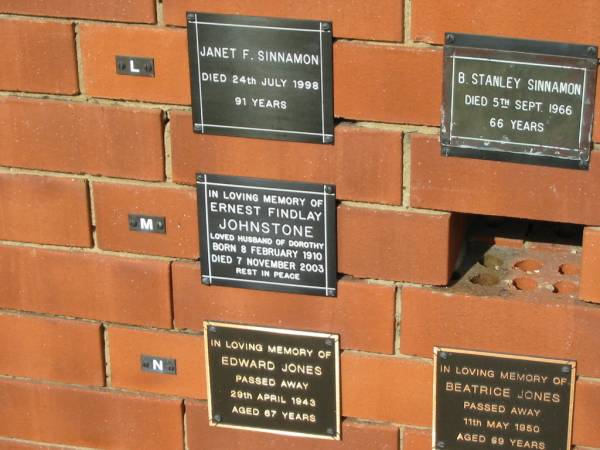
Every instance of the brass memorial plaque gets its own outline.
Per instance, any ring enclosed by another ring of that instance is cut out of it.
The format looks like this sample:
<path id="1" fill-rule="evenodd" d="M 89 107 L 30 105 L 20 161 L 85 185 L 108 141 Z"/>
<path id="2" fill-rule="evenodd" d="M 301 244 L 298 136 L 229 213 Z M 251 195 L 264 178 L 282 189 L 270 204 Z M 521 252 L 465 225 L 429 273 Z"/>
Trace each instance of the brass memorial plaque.
<path id="1" fill-rule="evenodd" d="M 204 322 L 204 328 L 210 425 L 324 439 L 339 440 L 340 436 L 339 335 L 217 322 Z"/>
<path id="2" fill-rule="evenodd" d="M 434 414 L 433 447 L 446 450 L 505 449 L 569 450 L 571 446 L 571 436 L 576 363 L 569 361 L 443 348 L 434 348 Z"/>

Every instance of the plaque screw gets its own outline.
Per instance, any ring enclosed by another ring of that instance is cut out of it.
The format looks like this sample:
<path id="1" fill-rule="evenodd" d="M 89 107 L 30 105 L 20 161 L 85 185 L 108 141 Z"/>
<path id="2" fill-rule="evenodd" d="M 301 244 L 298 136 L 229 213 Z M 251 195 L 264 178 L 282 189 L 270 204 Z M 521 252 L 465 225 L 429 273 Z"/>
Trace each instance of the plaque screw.
<path id="1" fill-rule="evenodd" d="M 571 369 L 571 367 L 566 365 L 562 367 L 561 370 L 564 373 L 570 373 Z"/>
<path id="2" fill-rule="evenodd" d="M 164 226 L 163 222 L 160 220 L 156 222 L 156 226 L 158 230 L 162 230 Z"/>
<path id="3" fill-rule="evenodd" d="M 330 297 L 334 297 L 335 295 L 335 290 L 333 289 L 328 289 L 326 292 L 326 296 Z"/>
<path id="4" fill-rule="evenodd" d="M 441 352 L 437 355 L 442 359 L 447 359 L 448 357 L 448 353 L 446 352 Z"/>
<path id="5" fill-rule="evenodd" d="M 334 436 L 336 433 L 334 429 L 332 428 L 327 428 L 326 433 L 329 435 Z"/>
<path id="6" fill-rule="evenodd" d="M 138 223 L 136 218 L 132 217 L 129 220 L 129 225 L 132 227 L 136 227 Z"/>
<path id="7" fill-rule="evenodd" d="M 195 131 L 202 131 L 202 126 L 199 124 L 194 124 L 194 126 L 193 127 Z"/>
<path id="8" fill-rule="evenodd" d="M 150 63 L 146 63 L 144 66 L 144 68 L 145 72 L 149 73 L 150 71 L 151 73 L 152 67 Z"/>
<path id="9" fill-rule="evenodd" d="M 209 326 L 208 329 L 208 331 L 213 333 L 217 331 L 215 326 Z"/>
<path id="10" fill-rule="evenodd" d="M 440 448 L 442 449 L 446 447 L 446 443 L 443 441 L 438 441 L 436 445 L 436 448 Z"/>
<path id="11" fill-rule="evenodd" d="M 222 419 L 221 415 L 217 414 L 213 416 L 213 418 L 214 422 L 219 423 L 223 420 Z"/>
<path id="12" fill-rule="evenodd" d="M 325 345 L 327 346 L 331 346 L 333 345 L 333 341 L 330 339 L 326 339 L 325 341 Z"/>
<path id="13" fill-rule="evenodd" d="M 595 47 L 590 46 L 587 50 L 588 55 L 593 56 L 595 56 L 597 51 Z"/>
<path id="14" fill-rule="evenodd" d="M 194 20 L 195 18 L 195 14 L 193 13 L 188 13 L 187 16 L 188 20 Z"/>
<path id="15" fill-rule="evenodd" d="M 333 193 L 333 190 L 331 186 L 325 186 L 325 191 L 328 195 L 329 194 Z"/>
<path id="16" fill-rule="evenodd" d="M 212 284 L 211 283 L 211 281 L 209 277 L 207 276 L 202 276 L 202 283 L 208 285 Z"/>
<path id="17" fill-rule="evenodd" d="M 454 43 L 455 39 L 455 36 L 452 34 L 450 33 L 446 35 L 446 43 L 450 43 L 448 44 Z"/>
<path id="18" fill-rule="evenodd" d="M 324 136 L 324 143 L 332 143 L 333 141 L 333 136 Z"/>
<path id="19" fill-rule="evenodd" d="M 321 29 L 324 31 L 329 31 L 330 29 L 330 27 L 329 23 L 322 23 L 321 25 Z"/>
<path id="20" fill-rule="evenodd" d="M 121 71 L 125 71 L 126 69 L 126 64 L 124 62 L 120 62 L 122 63 L 119 63 L 119 68 Z"/>
<path id="21" fill-rule="evenodd" d="M 198 182 L 202 182 L 204 179 L 203 175 L 199 174 L 198 176 L 197 174 L 197 180 Z"/>
<path id="22" fill-rule="evenodd" d="M 444 156 L 448 156 L 450 152 L 450 151 L 449 147 L 443 147 L 442 149 L 442 153 Z"/>
<path id="23" fill-rule="evenodd" d="M 145 368 L 148 368 L 149 367 L 149 363 L 147 362 L 145 362 L 141 365 Z"/>

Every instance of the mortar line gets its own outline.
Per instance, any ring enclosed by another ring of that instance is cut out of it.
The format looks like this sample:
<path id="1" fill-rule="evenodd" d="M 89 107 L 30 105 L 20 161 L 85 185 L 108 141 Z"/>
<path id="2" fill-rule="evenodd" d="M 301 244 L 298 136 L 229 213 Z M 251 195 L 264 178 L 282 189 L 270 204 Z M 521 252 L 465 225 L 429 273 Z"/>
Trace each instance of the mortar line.
<path id="1" fill-rule="evenodd" d="M 112 176 L 108 176 L 84 174 L 56 171 L 49 171 L 37 169 L 33 169 L 0 165 L 0 173 L 20 175 L 18 174 L 26 175 L 43 176 L 59 178 L 69 178 L 94 182 L 112 184 L 121 184 L 129 186 L 178 190 L 193 192 L 195 190 L 192 184 L 183 184 L 171 182 L 163 180 L 154 181 L 133 179 L 129 178 L 120 178 Z"/>
<path id="2" fill-rule="evenodd" d="M 91 180 L 87 179 L 86 185 L 88 193 L 89 209 L 90 218 L 92 229 L 92 238 L 93 248 L 98 250 L 98 241 L 96 225 L 95 201 L 94 194 L 94 188 L 93 184 Z"/>
<path id="3" fill-rule="evenodd" d="M 164 171 L 165 179 L 167 183 L 173 183 L 172 155 L 171 127 L 170 112 L 168 111 L 163 111 L 163 143 Z"/>
<path id="4" fill-rule="evenodd" d="M 404 44 L 413 44 L 412 37 L 412 0 L 404 0 L 404 18 L 403 16 L 404 21 L 403 25 L 404 33 Z"/>
<path id="5" fill-rule="evenodd" d="M 398 428 L 398 441 L 399 439 L 398 446 L 399 450 L 404 450 L 404 433 L 405 429 L 404 425 L 400 425 Z"/>
<path id="6" fill-rule="evenodd" d="M 411 141 L 412 141 L 411 137 L 412 133 L 404 133 L 402 141 L 402 159 L 403 163 L 402 178 L 402 207 L 410 208 L 411 180 L 411 166 L 412 162 L 411 155 Z"/>
<path id="7" fill-rule="evenodd" d="M 39 385 L 71 389 L 75 388 L 84 391 L 89 391 L 99 393 L 123 394 L 135 398 L 149 398 L 157 400 L 170 400 L 182 402 L 185 398 L 196 399 L 196 397 L 185 397 L 169 394 L 162 394 L 149 391 L 135 390 L 110 386 L 102 386 L 75 384 L 71 384 L 63 382 L 51 380 L 4 374 L 0 374 L 0 380 L 27 383 L 33 385 Z"/>
<path id="8" fill-rule="evenodd" d="M 124 99 L 115 99 L 108 97 L 96 97 L 83 94 L 73 95 L 36 92 L 31 92 L 8 90 L 4 90 L 0 92 L 0 97 L 13 97 L 17 99 L 44 100 L 49 100 L 104 106 L 116 106 L 142 109 L 165 110 L 163 109 L 179 110 L 187 112 L 191 112 L 192 108 L 188 105 L 152 102 L 142 100 Z"/>
<path id="9" fill-rule="evenodd" d="M 394 295 L 395 303 L 395 309 L 394 332 L 394 355 L 401 355 L 400 347 L 401 331 L 401 323 L 402 325 L 401 316 L 402 318 L 401 309 L 401 289 L 396 286 Z"/>
<path id="10" fill-rule="evenodd" d="M 75 52 L 78 82 L 79 92 L 80 95 L 85 96 L 85 85 L 83 73 L 83 61 L 81 45 L 81 39 L 79 27 L 79 24 L 76 20 L 73 24 Z"/>
<path id="11" fill-rule="evenodd" d="M 16 437 L 0 436 L 0 442 L 12 442 L 17 444 L 21 444 L 37 448 L 41 445 L 48 448 L 48 450 L 52 449 L 63 450 L 103 450 L 95 447 L 86 447 L 76 446 L 64 444 L 58 444 L 49 442 L 41 441 L 35 441 L 17 438 Z"/>
<path id="12" fill-rule="evenodd" d="M 108 328 L 104 323 L 101 323 L 103 343 L 103 349 L 105 376 L 105 387 L 112 387 L 112 370 L 110 354 L 110 346 Z"/>
<path id="13" fill-rule="evenodd" d="M 158 262 L 176 262 L 197 263 L 199 259 L 173 257 L 158 255 L 153 255 L 141 253 L 135 253 L 124 251 L 115 251 L 92 247 L 63 246 L 55 244 L 50 244 L 16 241 L 0 239 L 0 246 L 7 246 L 21 248 L 37 249 L 77 254 L 87 254 L 101 256 L 118 257 L 135 260 L 150 260 Z"/>
<path id="14" fill-rule="evenodd" d="M 164 9 L 163 0 L 156 0 L 155 5 L 155 12 L 156 26 L 160 27 L 164 27 L 165 26 L 164 17 Z"/>
<path id="15" fill-rule="evenodd" d="M 99 26 L 103 25 L 114 26 L 120 28 L 127 28 L 133 26 L 131 25 L 150 29 L 167 28 L 158 25 L 157 23 L 140 22 L 121 20 L 116 21 L 105 19 L 96 19 L 80 17 L 62 17 L 43 15 L 37 15 L 22 13 L 0 13 L 0 19 L 5 19 L 38 22 L 67 23 L 71 23 L 75 21 L 85 24 L 97 25 Z"/>
<path id="16" fill-rule="evenodd" d="M 445 215 L 458 214 L 454 212 L 441 211 L 419 208 L 413 208 L 408 206 L 383 204 L 352 200 L 341 200 L 340 204 L 352 207 L 377 210 L 385 210 L 393 212 L 409 212 L 417 214 L 421 213 L 425 215 Z"/>
<path id="17" fill-rule="evenodd" d="M 7 316 L 43 319 L 72 321 L 101 326 L 108 330 L 113 328 L 124 329 L 134 331 L 190 336 L 199 337 L 203 336 L 203 332 L 199 329 L 177 328 L 160 328 L 153 325 L 146 324 L 142 325 L 131 324 L 120 322 L 114 322 L 103 319 L 91 319 L 82 317 L 65 315 L 56 313 L 27 310 L 19 310 L 11 308 L 2 308 L 0 311 L 0 316 Z"/>
<path id="18" fill-rule="evenodd" d="M 189 432 L 187 420 L 188 419 L 187 404 L 185 400 L 182 403 L 183 412 L 182 416 L 183 420 L 183 438 L 184 450 L 189 450 L 189 437 L 188 439 Z"/>

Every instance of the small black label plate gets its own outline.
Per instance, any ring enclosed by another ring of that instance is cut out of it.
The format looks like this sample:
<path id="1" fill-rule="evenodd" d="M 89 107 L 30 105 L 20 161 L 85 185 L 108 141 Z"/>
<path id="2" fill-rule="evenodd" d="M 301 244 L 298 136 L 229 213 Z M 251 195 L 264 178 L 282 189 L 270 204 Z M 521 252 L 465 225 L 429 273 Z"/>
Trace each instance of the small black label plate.
<path id="1" fill-rule="evenodd" d="M 187 13 L 187 23 L 194 132 L 202 133 L 320 143 L 333 143 L 332 52 L 331 22 L 199 13 Z"/>
<path id="2" fill-rule="evenodd" d="M 153 58 L 148 58 L 128 56 L 120 56 L 118 55 L 115 57 L 117 74 L 124 75 L 128 75 L 146 77 L 155 77 L 154 66 L 154 62 Z"/>
<path id="3" fill-rule="evenodd" d="M 208 392 L 210 425 L 336 440 L 340 437 L 339 335 L 214 322 L 204 322 Z"/>
<path id="4" fill-rule="evenodd" d="M 143 371 L 175 375 L 176 373 L 176 360 L 171 358 L 166 358 L 155 356 L 141 355 L 141 368 Z"/>
<path id="5" fill-rule="evenodd" d="M 435 348 L 434 418 L 433 447 L 447 450 L 504 449 L 528 448 L 542 450 L 569 450 L 571 446 L 571 431 L 576 367 L 575 362 L 539 358 L 442 348 Z"/>
<path id="6" fill-rule="evenodd" d="M 336 218 L 335 187 L 330 185 L 314 184 L 206 174 L 198 174 L 197 179 L 197 191 L 201 250 L 202 282 L 209 284 L 327 296 L 336 296 L 337 277 Z"/>
<path id="7" fill-rule="evenodd" d="M 597 64 L 597 47 L 447 33 L 444 51 L 444 95 L 441 137 L 443 154 L 584 169 L 588 168 L 594 106 Z"/>
<path id="8" fill-rule="evenodd" d="M 151 216 L 145 215 L 129 214 L 128 216 L 129 230 L 131 231 L 166 234 L 166 221 L 165 217 Z"/>

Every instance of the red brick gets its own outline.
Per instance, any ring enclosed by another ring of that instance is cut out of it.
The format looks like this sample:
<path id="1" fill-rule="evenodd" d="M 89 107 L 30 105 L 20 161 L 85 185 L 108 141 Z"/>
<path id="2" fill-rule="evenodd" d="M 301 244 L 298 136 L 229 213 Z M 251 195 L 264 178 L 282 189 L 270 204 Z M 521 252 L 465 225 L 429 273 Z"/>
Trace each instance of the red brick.
<path id="1" fill-rule="evenodd" d="M 4 146 L 0 156 L 0 165 L 47 170 L 159 181 L 164 179 L 163 142 L 161 112 L 157 109 L 124 108 L 89 104 L 7 97 L 0 100 L 0 132 Z"/>
<path id="2" fill-rule="evenodd" d="M 459 2 L 451 0 L 412 0 L 412 36 L 415 41 L 439 44 L 443 43 L 445 32 L 456 32 L 533 39 L 600 45 L 600 4 L 594 0 L 581 0 L 575 5 L 559 0 L 531 0 L 527 2 L 516 0 L 504 0 L 500 2 L 483 2 L 479 0 L 463 0 Z"/>
<path id="3" fill-rule="evenodd" d="M 325 2 L 317 0 L 311 0 L 300 2 L 293 0 L 273 0 L 254 2 L 249 2 L 242 0 L 229 0 L 217 2 L 210 0 L 164 0 L 164 13 L 166 23 L 183 26 L 186 24 L 186 11 L 192 11 L 214 13 L 231 14 L 332 21 L 334 36 L 368 40 L 403 41 L 403 3 L 396 0 L 376 0 L 368 2 L 357 0 L 333 0 Z"/>
<path id="4" fill-rule="evenodd" d="M 79 90 L 78 85 L 74 30 L 72 24 L 51 22 L 16 20 L 6 20 L 0 20 L 0 40 L 3 44 L 0 48 L 0 61 L 4 62 L 0 75 L 0 89 L 4 90 L 53 93 L 58 94 L 77 94 Z M 0 11 L 4 9 L 4 5 L 0 5 Z"/>
<path id="5" fill-rule="evenodd" d="M 358 277 L 372 278 L 442 285 L 447 283 L 454 268 L 463 233 L 463 221 L 460 216 L 444 213 L 435 213 L 348 206 L 343 204 L 338 210 L 338 271 Z"/>
<path id="6" fill-rule="evenodd" d="M 0 6 L 0 12 L 40 16 L 62 17 L 131 22 L 155 23 L 155 4 L 153 0 L 123 0 L 116 2 L 112 0 L 79 1 L 65 0 L 40 1 L 36 0 L 3 0 Z"/>
<path id="7" fill-rule="evenodd" d="M 92 25 L 80 25 L 80 39 L 83 68 L 85 92 L 91 96 L 165 103 L 172 103 L 189 105 L 191 101 L 188 63 L 186 30 L 132 26 Z M 155 77 L 145 77 L 118 75 L 115 69 L 115 55 L 121 55 L 154 58 Z"/>
<path id="8" fill-rule="evenodd" d="M 402 446 L 403 450 L 432 450 L 432 438 L 430 430 L 415 429 L 409 428 L 404 428 L 403 439 L 403 444 Z"/>
<path id="9" fill-rule="evenodd" d="M 600 346 L 600 308 L 565 297 L 554 299 L 535 294 L 517 295 L 505 288 L 503 296 L 477 296 L 451 290 L 406 287 L 401 292 L 402 304 L 401 349 L 403 354 L 432 358 L 434 346 L 468 348 L 485 351 L 577 360 L 577 373 L 584 376 L 600 376 L 600 354 L 597 350 Z"/>
<path id="10" fill-rule="evenodd" d="M 583 246 L 581 272 L 581 277 L 579 295 L 581 299 L 597 303 L 600 303 L 600 280 L 598 276 L 600 265 L 600 228 L 585 227 L 583 237 Z"/>
<path id="11" fill-rule="evenodd" d="M 442 85 L 442 52 L 438 50 L 417 48 L 409 48 L 402 46 L 347 42 L 338 42 L 334 47 L 335 113 L 337 117 L 388 122 L 430 125 L 439 126 Z"/>
<path id="12" fill-rule="evenodd" d="M 0 288 L 0 306 L 6 308 L 34 311 L 115 322 L 171 328 L 169 266 L 167 262 L 148 259 L 135 259 L 101 255 L 83 252 L 67 252 L 8 246 L 0 246 L 0 268 L 2 266 Z"/>
<path id="13" fill-rule="evenodd" d="M 325 148 L 321 145 L 291 142 L 228 137 L 193 133 L 191 114 L 184 112 L 172 112 L 171 117 L 171 132 L 173 179 L 177 183 L 195 184 L 195 174 L 199 172 L 335 184 L 338 199 L 346 199 L 393 204 L 400 204 L 402 200 L 402 132 L 342 124 L 335 128 L 335 145 Z"/>
<path id="14" fill-rule="evenodd" d="M 586 171 L 465 158 L 441 156 L 438 138 L 420 135 L 411 137 L 411 181 L 410 202 L 412 207 L 436 209 L 489 215 L 506 216 L 540 220 L 596 225 L 600 224 L 600 209 L 596 208 L 600 200 L 600 152 L 592 151 L 590 170 Z"/>
<path id="15" fill-rule="evenodd" d="M 338 281 L 338 298 L 332 298 L 201 285 L 199 264 L 183 263 L 174 263 L 172 267 L 173 279 L 173 298 L 175 314 L 175 323 L 177 327 L 201 330 L 204 320 L 219 320 L 275 326 L 284 325 L 289 328 L 336 333 L 340 334 L 342 347 L 389 353 L 393 353 L 394 331 L 394 303 L 395 289 L 391 286 L 377 285 L 349 279 L 343 279 Z M 366 317 L 369 321 L 368 332 L 364 328 Z"/>
<path id="16" fill-rule="evenodd" d="M 341 441 L 310 439 L 244 431 L 209 426 L 207 406 L 205 402 L 185 401 L 189 450 L 203 450 L 209 447 L 213 450 L 228 450 L 235 449 L 256 450 L 279 450 L 284 448 L 290 450 L 364 450 L 368 449 L 387 450 L 398 450 L 398 428 L 389 425 L 360 423 L 352 420 L 343 420 L 342 425 L 342 437 Z"/>
<path id="17" fill-rule="evenodd" d="M 122 388 L 204 399 L 206 398 L 206 390 L 203 337 L 188 334 L 142 331 L 123 328 L 109 327 L 108 332 L 108 339 L 110 351 L 111 381 L 111 386 Z M 176 375 L 154 373 L 141 370 L 141 355 L 176 359 Z"/>
<path id="18" fill-rule="evenodd" d="M 45 442 L 114 450 L 143 449 L 148 450 L 183 449 L 182 405 L 180 401 L 141 397 L 114 393 L 16 381 L 0 380 L 0 396 L 3 404 L 11 407 L 0 409 L 0 434 L 17 438 Z"/>
<path id="19" fill-rule="evenodd" d="M 11 348 L 9 352 L 0 352 L 0 373 L 10 375 L 44 379 L 75 384 L 104 385 L 103 343 L 99 324 L 87 323 L 68 320 L 0 314 L 0 341 L 5 349 Z"/>
<path id="20" fill-rule="evenodd" d="M 576 396 L 573 427 L 573 443 L 579 446 L 596 447 L 600 447 L 600 383 L 596 381 L 579 380 L 576 385 Z"/>
<path id="21" fill-rule="evenodd" d="M 52 177 L 2 173 L 0 177 L 0 239 L 84 247 L 90 247 L 92 242 L 87 185 L 85 180 L 62 177 Z"/>
<path id="22" fill-rule="evenodd" d="M 108 183 L 94 183 L 93 186 L 98 246 L 103 249 L 196 259 L 199 255 L 196 196 L 194 189 L 153 187 Z M 163 217 L 166 219 L 166 233 L 153 233 L 129 231 L 128 214 L 136 214 Z"/>
<path id="23" fill-rule="evenodd" d="M 384 356 L 374 356 L 349 352 L 343 352 L 342 359 L 342 415 L 347 416 L 421 426 L 430 426 L 432 413 L 432 395 L 433 369 L 431 364 L 401 358 Z"/>

